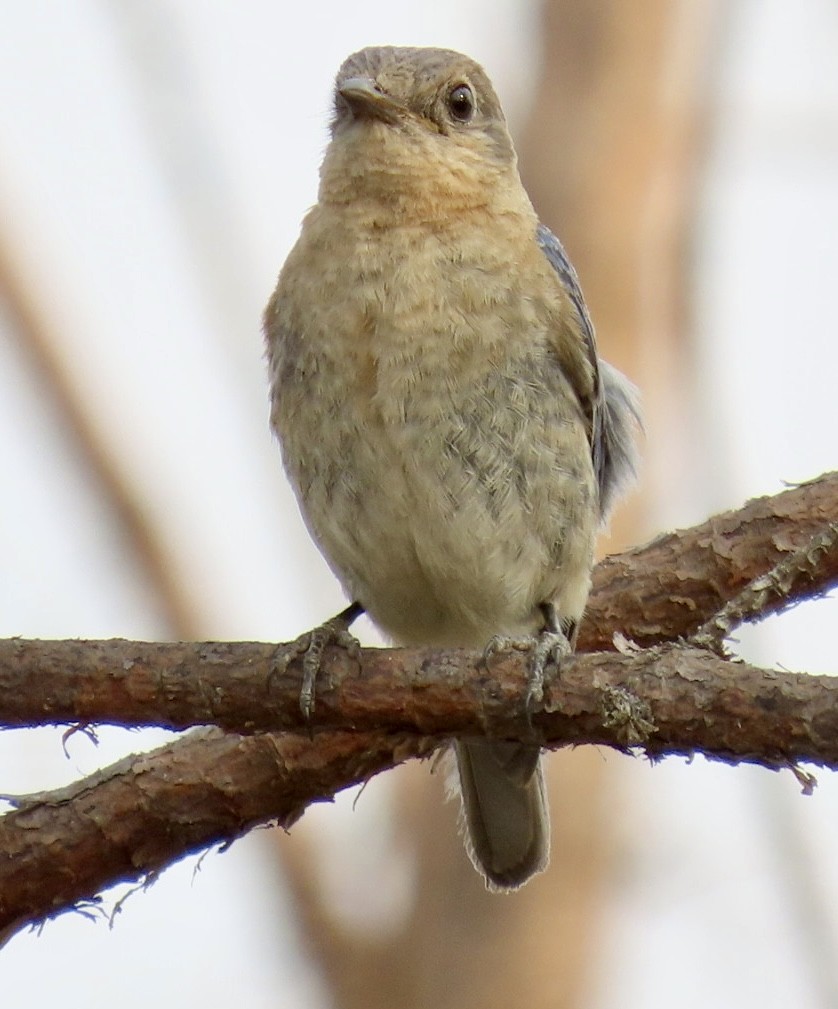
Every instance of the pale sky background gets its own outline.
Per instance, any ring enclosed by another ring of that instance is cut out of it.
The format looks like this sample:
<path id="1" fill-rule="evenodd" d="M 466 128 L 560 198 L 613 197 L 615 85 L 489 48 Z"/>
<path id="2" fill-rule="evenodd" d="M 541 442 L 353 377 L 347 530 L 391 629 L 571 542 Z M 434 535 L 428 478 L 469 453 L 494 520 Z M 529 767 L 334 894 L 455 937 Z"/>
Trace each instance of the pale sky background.
<path id="1" fill-rule="evenodd" d="M 307 207 L 314 201 L 334 72 L 347 53 L 371 43 L 442 45 L 462 50 L 485 63 L 514 127 L 524 112 L 535 70 L 537 7 L 522 0 L 321 3 L 80 0 L 0 0 L 0 212 L 22 269 L 37 280 L 43 310 L 61 337 L 57 351 L 92 419 L 162 537 L 205 637 L 283 640 L 320 621 L 344 603 L 340 590 L 303 531 L 269 433 L 259 316 Z M 717 122 L 693 255 L 700 398 L 713 429 L 690 452 L 712 454 L 717 480 L 691 501 L 661 500 L 654 528 L 682 524 L 835 467 L 837 350 L 833 298 L 838 245 L 838 6 L 828 0 L 738 2 L 719 66 Z M 656 1009 L 716 1006 L 812 1009 L 838 1005 L 838 785 L 824 771 L 814 797 L 802 799 L 792 775 L 669 761 L 655 767 L 603 753 L 621 769 L 610 786 L 624 857 L 614 881 L 600 977 L 592 981 L 595 1009 Z M 10 1006 L 112 1007 L 247 1005 L 322 1009 L 324 996 L 275 897 L 273 864 L 257 831 L 223 855 L 187 860 L 128 901 L 111 929 L 70 914 L 15 939 L 0 954 L 0 997 Z M 0 307 L 0 635 L 158 638 L 166 633 L 148 586 L 127 566 L 119 539 Z M 0 735 L 0 793 L 52 788 L 164 736 L 104 730 L 98 750 L 77 735 L 64 758 L 58 729 Z M 799 608 L 746 641 L 749 656 L 812 672 L 835 672 L 834 648 L 826 633 L 838 623 L 838 604 L 832 600 Z M 376 803 L 365 795 L 354 814 L 348 801 L 314 812 L 328 830 L 360 835 Z"/>

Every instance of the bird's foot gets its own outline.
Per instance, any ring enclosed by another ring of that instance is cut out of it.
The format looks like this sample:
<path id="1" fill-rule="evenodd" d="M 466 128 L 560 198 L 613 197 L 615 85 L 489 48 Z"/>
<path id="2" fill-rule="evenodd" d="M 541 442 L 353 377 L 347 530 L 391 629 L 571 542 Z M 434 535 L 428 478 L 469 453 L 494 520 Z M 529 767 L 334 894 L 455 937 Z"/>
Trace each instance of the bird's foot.
<path id="1" fill-rule="evenodd" d="M 302 656 L 303 674 L 299 702 L 301 711 L 306 722 L 310 722 L 314 711 L 317 678 L 321 670 L 323 653 L 328 645 L 336 645 L 345 649 L 351 657 L 358 657 L 361 643 L 348 631 L 351 624 L 364 610 L 359 603 L 352 603 L 349 607 L 321 625 L 300 635 L 295 641 L 282 646 L 274 660 L 271 676 L 284 674 L 291 663 Z"/>
<path id="2" fill-rule="evenodd" d="M 545 628 L 538 634 L 533 645 L 529 672 L 526 702 L 528 711 L 543 700 L 543 692 L 545 671 L 552 662 L 559 670 L 563 658 L 572 652 L 572 647 L 568 638 L 561 629 L 553 630 Z"/>
<path id="3" fill-rule="evenodd" d="M 487 662 L 494 655 L 500 652 L 515 650 L 528 652 L 530 656 L 527 690 L 525 698 L 525 709 L 529 715 L 534 706 L 542 701 L 545 672 L 551 662 L 558 668 L 562 659 L 573 651 L 574 625 L 567 624 L 568 634 L 558 619 L 552 604 L 544 603 L 541 608 L 545 619 L 544 627 L 536 635 L 521 637 L 497 635 L 492 637 L 484 650 L 484 661 Z"/>

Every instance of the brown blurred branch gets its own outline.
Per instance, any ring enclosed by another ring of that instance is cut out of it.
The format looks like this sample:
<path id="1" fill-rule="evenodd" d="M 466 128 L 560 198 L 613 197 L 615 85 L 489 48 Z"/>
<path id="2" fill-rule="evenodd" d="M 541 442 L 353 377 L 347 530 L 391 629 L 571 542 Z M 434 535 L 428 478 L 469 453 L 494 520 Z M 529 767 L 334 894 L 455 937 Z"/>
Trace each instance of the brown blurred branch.
<path id="1" fill-rule="evenodd" d="M 515 135 L 523 179 L 540 219 L 557 233 L 578 273 L 603 356 L 629 375 L 642 390 L 646 427 L 642 487 L 617 513 L 608 537 L 612 552 L 649 535 L 660 506 L 674 511 L 710 480 L 704 456 L 694 448 L 704 440 L 702 401 L 690 392 L 697 369 L 690 367 L 694 227 L 714 120 L 713 92 L 729 9 L 715 0 L 699 4 L 675 4 L 662 0 L 633 4 L 612 0 L 541 0 L 541 22 L 537 33 L 539 66 L 528 111 Z M 549 761 L 556 814 L 552 827 L 556 855 L 544 885 L 526 888 L 517 904 L 495 901 L 464 912 L 458 905 L 445 910 L 448 935 L 435 940 L 440 954 L 455 935 L 473 936 L 462 956 L 468 974 L 455 996 L 440 990 L 436 1002 L 418 995 L 411 1009 L 496 1009 L 522 1003 L 533 1009 L 582 1009 L 590 1004 L 592 979 L 599 977 L 609 928 L 605 915 L 622 851 L 621 824 L 611 805 L 613 765 L 578 751 Z M 405 935 L 397 954 L 410 965 L 418 964 L 411 935 Z M 368 1000 L 341 1000 L 342 1009 L 368 1009 Z M 423 935 L 437 924 L 427 917 L 412 924 Z M 335 977 L 328 959 L 323 959 L 325 974 Z M 592 647 L 609 647 L 610 634 Z M 570 813 L 565 796 L 577 798 Z"/>
<path id="2" fill-rule="evenodd" d="M 191 637 L 201 624 L 196 604 L 182 578 L 177 577 L 159 530 L 149 516 L 142 490 L 129 474 L 124 457 L 96 417 L 92 405 L 96 400 L 82 386 L 72 366 L 73 354 L 67 345 L 66 314 L 51 307 L 62 304 L 66 292 L 55 291 L 54 271 L 49 271 L 48 245 L 36 227 L 23 219 L 17 223 L 18 210 L 2 187 L 0 190 L 0 299 L 9 321 L 9 332 L 15 337 L 40 385 L 41 394 L 57 413 L 62 434 L 85 470 L 86 478 L 106 505 L 140 574 L 151 588 L 151 596 L 159 602 L 158 616 L 170 633 Z M 44 298 L 43 292 L 48 286 L 54 290 L 51 298 Z"/>
<path id="3" fill-rule="evenodd" d="M 545 685 L 544 699 L 528 720 L 519 705 L 526 686 L 526 655 L 513 652 L 494 657 L 487 667 L 478 653 L 365 649 L 357 659 L 336 648 L 328 651 L 318 689 L 314 739 L 292 734 L 304 729 L 298 705 L 299 669 L 271 676 L 275 646 L 255 643 L 0 642 L 0 723 L 15 726 L 74 721 L 161 725 L 176 728 L 209 723 L 247 736 L 203 729 L 147 755 L 128 759 L 67 789 L 13 800 L 17 808 L 0 819 L 0 931 L 33 922 L 89 899 L 112 882 L 146 876 L 191 851 L 232 840 L 257 823 L 275 819 L 288 827 L 308 804 L 403 760 L 430 752 L 446 736 L 473 733 L 534 738 L 549 746 L 583 742 L 642 749 L 651 755 L 703 753 L 727 761 L 747 760 L 775 768 L 803 761 L 838 768 L 838 680 L 757 669 L 680 642 L 723 610 L 731 628 L 739 617 L 751 618 L 823 593 L 838 582 L 838 552 L 828 531 L 838 519 L 838 472 L 665 537 L 599 565 L 582 647 L 612 647 L 616 632 L 643 644 L 569 657 Z M 729 600 L 743 600 L 743 586 L 767 580 L 772 589 L 749 606 L 724 609 Z"/>

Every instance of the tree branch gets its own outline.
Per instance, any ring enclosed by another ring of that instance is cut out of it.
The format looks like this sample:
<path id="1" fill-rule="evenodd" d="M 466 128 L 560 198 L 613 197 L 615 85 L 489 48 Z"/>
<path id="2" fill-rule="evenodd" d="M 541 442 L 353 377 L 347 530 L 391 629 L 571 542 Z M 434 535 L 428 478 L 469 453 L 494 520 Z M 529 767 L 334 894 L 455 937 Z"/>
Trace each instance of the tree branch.
<path id="1" fill-rule="evenodd" d="M 0 935 L 88 900 L 113 882 L 150 876 L 184 854 L 233 839 L 256 824 L 276 820 L 287 828 L 307 805 L 410 757 L 424 755 L 451 735 L 484 733 L 556 746 L 585 742 L 641 750 L 652 756 L 701 752 L 718 759 L 794 767 L 801 761 L 838 768 L 838 679 L 772 672 L 733 662 L 678 640 L 711 627 L 713 641 L 739 623 L 823 593 L 838 582 L 834 524 L 838 518 L 838 474 L 832 474 L 605 561 L 596 568 L 594 593 L 580 637 L 582 649 L 622 649 L 570 656 L 546 682 L 543 702 L 527 716 L 520 708 L 526 689 L 526 656 L 513 651 L 484 662 L 478 653 L 452 651 L 364 649 L 356 659 L 339 649 L 328 649 L 318 690 L 313 739 L 306 738 L 299 708 L 299 665 L 275 675 L 276 646 L 250 643 L 0 642 L 0 724 L 15 726 L 65 722 L 99 722 L 179 728 L 210 724 L 225 729 L 201 729 L 149 754 L 129 758 L 66 790 L 9 800 L 18 807 L 0 819 Z M 647 646 L 624 645 L 625 637 Z"/>
<path id="2" fill-rule="evenodd" d="M 578 648 L 584 652 L 613 648 L 613 634 L 622 633 L 644 646 L 690 636 L 753 580 L 769 572 L 780 561 L 804 547 L 830 524 L 838 521 L 838 472 L 832 472 L 779 494 L 750 501 L 741 509 L 718 514 L 699 526 L 662 535 L 649 544 L 603 560 L 594 571 L 593 590 L 580 631 Z M 834 550 L 819 566 L 806 587 L 797 584 L 787 597 L 765 602 L 764 617 L 800 599 L 822 594 L 838 582 L 838 557 Z"/>
<path id="3" fill-rule="evenodd" d="M 704 623 L 690 638 L 698 646 L 721 650 L 725 638 L 742 623 L 761 620 L 770 612 L 777 612 L 798 604 L 801 595 L 815 596 L 823 593 L 822 580 L 824 571 L 838 566 L 838 523 L 832 522 L 813 536 L 803 547 L 779 561 L 765 574 L 755 578 L 736 596 L 728 601 L 712 618 Z"/>
<path id="4" fill-rule="evenodd" d="M 436 744 L 455 735 L 487 735 L 503 738 L 528 738 L 545 746 L 590 743 L 619 747 L 641 745 L 650 756 L 701 753 L 730 762 L 749 761 L 773 767 L 803 761 L 838 769 L 838 678 L 771 671 L 724 659 L 709 651 L 673 642 L 647 649 L 570 655 L 545 675 L 544 700 L 527 715 L 520 706 L 527 692 L 528 655 L 514 651 L 493 656 L 487 665 L 480 652 L 415 649 L 363 649 L 356 658 L 335 647 L 326 651 L 312 726 L 306 723 L 299 708 L 299 666 L 292 664 L 283 675 L 270 676 L 274 646 L 249 643 L 208 644 L 156 644 L 119 641 L 95 642 L 18 642 L 0 642 L 0 667 L 7 666 L 2 646 L 14 645 L 25 658 L 13 683 L 24 683 L 32 668 L 42 670 L 46 712 L 39 720 L 140 726 L 152 724 L 174 730 L 211 724 L 239 734 L 345 732 L 422 736 Z M 70 658 L 67 677 L 59 673 L 64 653 Z M 619 698 L 632 706 L 621 720 Z M 13 698 L 2 705 L 21 707 Z M 335 779 L 330 789 L 344 787 Z"/>
<path id="5" fill-rule="evenodd" d="M 273 819 L 287 829 L 314 798 L 330 798 L 336 789 L 364 780 L 379 771 L 427 751 L 429 745 L 421 737 L 405 740 L 380 734 L 327 733 L 314 742 L 302 737 L 266 733 L 245 737 L 202 729 L 157 750 L 125 759 L 80 783 L 27 801 L 0 819 L 0 943 L 21 927 L 90 901 L 100 889 L 117 882 L 149 877 L 185 855 L 211 845 L 231 841 L 255 825 Z"/>

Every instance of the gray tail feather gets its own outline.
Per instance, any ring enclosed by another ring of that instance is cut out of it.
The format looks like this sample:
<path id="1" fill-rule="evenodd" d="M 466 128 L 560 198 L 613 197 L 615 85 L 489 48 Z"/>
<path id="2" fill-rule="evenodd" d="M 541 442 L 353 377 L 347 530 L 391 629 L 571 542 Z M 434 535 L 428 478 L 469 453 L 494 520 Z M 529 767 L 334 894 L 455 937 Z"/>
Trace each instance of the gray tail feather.
<path id="1" fill-rule="evenodd" d="M 602 387 L 601 410 L 598 435 L 595 440 L 594 453 L 600 492 L 600 513 L 602 521 L 606 521 L 618 497 L 636 478 L 638 466 L 637 434 L 643 428 L 639 402 L 639 394 L 635 386 L 619 371 L 607 362 L 600 359 L 599 365 Z"/>
<path id="2" fill-rule="evenodd" d="M 467 851 L 474 865 L 483 876 L 489 889 L 495 891 L 515 890 L 533 875 L 544 870 L 549 862 L 550 830 L 548 812 L 538 747 L 518 743 L 476 740 L 455 742 Z"/>

